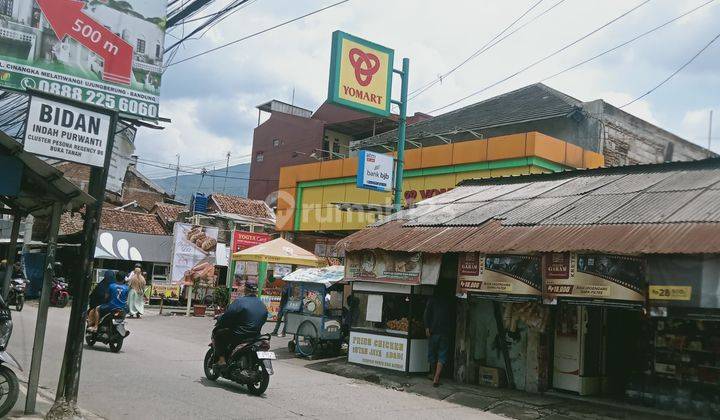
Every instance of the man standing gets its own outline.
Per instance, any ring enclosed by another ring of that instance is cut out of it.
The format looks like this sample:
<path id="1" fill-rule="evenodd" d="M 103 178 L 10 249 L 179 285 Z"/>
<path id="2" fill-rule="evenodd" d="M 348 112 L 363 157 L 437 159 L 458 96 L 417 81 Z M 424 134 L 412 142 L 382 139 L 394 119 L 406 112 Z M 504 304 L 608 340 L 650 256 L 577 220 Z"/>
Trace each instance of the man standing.
<path id="1" fill-rule="evenodd" d="M 291 287 L 287 281 L 283 288 L 279 308 L 279 312 L 277 318 L 275 327 L 272 333 L 273 335 L 277 336 L 279 331 L 280 324 L 284 321 L 281 337 L 285 337 L 286 333 L 287 322 L 284 318 L 287 312 L 286 307 L 288 301 Z"/>
<path id="2" fill-rule="evenodd" d="M 450 345 L 451 330 L 455 324 L 455 313 L 452 297 L 444 293 L 442 289 L 436 286 L 434 295 L 428 301 L 425 310 L 424 317 L 424 321 L 426 329 L 426 334 L 429 339 L 428 354 L 428 359 L 431 369 L 435 368 L 433 379 L 433 386 L 437 388 L 440 384 L 440 377 L 442 372 L 443 366 L 447 364 Z"/>

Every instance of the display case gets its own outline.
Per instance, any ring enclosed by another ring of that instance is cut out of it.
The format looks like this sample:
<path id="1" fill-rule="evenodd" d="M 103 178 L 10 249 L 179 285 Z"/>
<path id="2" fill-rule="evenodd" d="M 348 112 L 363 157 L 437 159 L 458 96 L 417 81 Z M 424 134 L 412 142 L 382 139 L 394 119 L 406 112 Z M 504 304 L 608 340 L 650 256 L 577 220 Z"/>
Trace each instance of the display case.
<path id="1" fill-rule="evenodd" d="M 432 295 L 432 286 L 416 286 L 363 282 L 353 282 L 352 293 L 348 299 L 349 310 L 351 314 L 350 322 L 351 326 L 348 353 L 348 362 L 408 372 L 427 372 L 429 368 L 427 357 L 428 342 L 423 321 L 423 315 L 428 298 Z"/>

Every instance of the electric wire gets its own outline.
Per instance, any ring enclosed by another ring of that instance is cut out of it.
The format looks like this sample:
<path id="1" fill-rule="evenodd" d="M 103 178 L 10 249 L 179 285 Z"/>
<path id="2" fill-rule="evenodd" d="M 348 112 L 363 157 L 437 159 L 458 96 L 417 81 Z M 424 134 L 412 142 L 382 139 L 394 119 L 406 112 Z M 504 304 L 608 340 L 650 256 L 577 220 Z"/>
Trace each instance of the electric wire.
<path id="1" fill-rule="evenodd" d="M 194 59 L 216 51 L 225 48 L 243 41 L 265 33 L 305 18 L 322 12 L 350 1 L 351 0 L 343 0 L 340 1 L 289 20 L 285 21 L 281 23 L 259 31 L 248 35 L 227 43 L 188 57 L 174 63 L 168 64 L 166 67 L 174 66 Z"/>
<path id="2" fill-rule="evenodd" d="M 489 85 L 451 102 L 445 105 L 429 111 L 430 114 L 443 110 L 459 103 L 488 90 L 506 81 L 511 79 L 540 64 L 568 49 L 625 17 L 631 13 L 648 4 L 652 0 L 645 0 L 604 24 L 598 27 L 577 39 L 567 44 L 562 47 L 507 76 Z"/>

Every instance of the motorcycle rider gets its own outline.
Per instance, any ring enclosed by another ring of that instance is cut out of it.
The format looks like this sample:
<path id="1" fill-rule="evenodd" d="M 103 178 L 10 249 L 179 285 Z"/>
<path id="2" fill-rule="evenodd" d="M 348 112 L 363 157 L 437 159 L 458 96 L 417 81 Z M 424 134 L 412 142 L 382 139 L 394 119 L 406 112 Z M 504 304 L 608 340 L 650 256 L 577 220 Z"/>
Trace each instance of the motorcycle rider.
<path id="1" fill-rule="evenodd" d="M 87 329 L 93 331 L 97 331 L 99 321 L 107 314 L 115 310 L 124 310 L 127 304 L 129 289 L 125 281 L 125 273 L 117 273 L 116 278 L 116 282 L 109 285 L 108 288 L 109 301 L 97 307 L 98 315 L 93 321 L 93 324 Z"/>
<path id="2" fill-rule="evenodd" d="M 254 338 L 260 335 L 261 329 L 266 321 L 268 312 L 265 306 L 257 296 L 257 285 L 246 282 L 245 289 L 245 296 L 237 298 L 233 303 L 229 305 L 223 315 L 218 318 L 213 334 L 215 341 L 215 346 L 217 353 L 217 362 L 216 366 L 220 372 L 227 368 L 226 358 L 227 352 L 243 341 Z"/>
<path id="3" fill-rule="evenodd" d="M 89 299 L 88 324 L 89 326 L 96 325 L 99 320 L 99 316 L 97 308 L 102 304 L 107 302 L 109 299 L 109 286 L 115 282 L 116 272 L 112 270 L 106 270 L 103 276 L 103 280 L 99 283 L 96 286 L 90 294 Z"/>

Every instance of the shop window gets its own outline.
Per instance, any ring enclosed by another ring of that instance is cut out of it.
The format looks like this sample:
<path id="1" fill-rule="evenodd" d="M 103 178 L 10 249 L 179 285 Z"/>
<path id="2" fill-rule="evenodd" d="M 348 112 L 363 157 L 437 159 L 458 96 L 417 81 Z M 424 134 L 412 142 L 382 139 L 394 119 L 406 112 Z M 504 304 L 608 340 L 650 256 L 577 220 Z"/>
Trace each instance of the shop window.
<path id="1" fill-rule="evenodd" d="M 273 146 L 275 147 L 279 147 L 281 143 L 280 139 L 273 139 Z"/>
<path id="2" fill-rule="evenodd" d="M 0 0 L 0 14 L 8 16 L 12 16 L 13 6 L 13 0 Z"/>
<path id="3" fill-rule="evenodd" d="M 264 158 L 264 154 L 262 152 L 258 152 L 256 155 L 256 161 L 259 162 L 263 162 Z"/>
<path id="4" fill-rule="evenodd" d="M 160 44 L 156 44 L 155 55 L 156 59 L 160 59 L 162 55 L 162 49 Z"/>
<path id="5" fill-rule="evenodd" d="M 412 296 L 412 305 L 410 304 L 411 296 L 402 294 L 378 294 L 353 292 L 350 312 L 352 316 L 352 327 L 354 328 L 389 334 L 407 335 L 410 329 L 410 338 L 425 338 L 425 327 L 423 323 L 423 316 L 427 300 L 427 296 Z"/>

